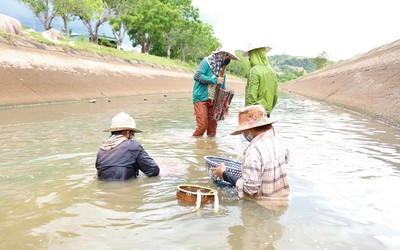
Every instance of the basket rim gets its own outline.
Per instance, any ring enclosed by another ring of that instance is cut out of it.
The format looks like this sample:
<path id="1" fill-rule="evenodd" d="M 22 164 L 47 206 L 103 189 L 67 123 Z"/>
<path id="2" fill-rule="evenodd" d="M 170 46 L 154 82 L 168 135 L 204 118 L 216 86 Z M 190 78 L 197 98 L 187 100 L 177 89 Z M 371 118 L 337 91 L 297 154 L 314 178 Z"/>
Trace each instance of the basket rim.
<path id="1" fill-rule="evenodd" d="M 196 188 L 209 190 L 209 192 L 208 193 L 200 192 L 201 196 L 214 196 L 214 192 L 218 192 L 216 190 L 208 187 L 198 185 L 186 184 L 181 184 L 177 186 L 177 191 L 183 193 L 189 194 L 191 196 L 197 196 L 197 192 L 195 192 L 183 189 L 182 187 L 186 186 L 187 187 L 194 187 Z"/>
<path id="2" fill-rule="evenodd" d="M 242 169 L 241 168 L 242 163 L 238 161 L 233 160 L 228 158 L 221 157 L 209 155 L 205 156 L 204 155 L 204 160 L 205 160 L 207 164 L 211 164 L 217 166 L 221 164 L 216 162 L 212 159 L 217 159 L 223 161 L 221 162 L 226 162 L 236 164 L 233 166 L 229 165 L 225 166 L 228 167 L 232 169 L 238 170 Z M 236 166 L 237 165 L 239 166 Z"/>
<path id="3" fill-rule="evenodd" d="M 214 162 L 209 158 L 219 159 L 221 160 L 233 162 L 241 164 L 241 162 L 228 158 L 221 157 L 217 156 L 207 155 L 203 157 L 205 158 L 204 159 L 207 161 L 209 161 Z"/>

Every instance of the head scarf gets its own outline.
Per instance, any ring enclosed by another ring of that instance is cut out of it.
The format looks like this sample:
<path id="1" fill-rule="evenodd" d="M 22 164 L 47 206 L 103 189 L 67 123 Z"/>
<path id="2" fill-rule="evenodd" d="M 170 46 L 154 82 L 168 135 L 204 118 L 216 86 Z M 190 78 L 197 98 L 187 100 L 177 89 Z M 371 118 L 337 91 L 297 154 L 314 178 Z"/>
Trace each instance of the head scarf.
<path id="1" fill-rule="evenodd" d="M 223 66 L 224 66 L 223 63 L 225 58 L 228 53 L 224 52 L 220 52 L 220 53 L 211 54 L 211 55 L 205 58 L 214 74 L 218 77 L 220 73 Z"/>
<path id="2" fill-rule="evenodd" d="M 116 147 L 121 143 L 126 140 L 128 140 L 125 136 L 121 135 L 113 135 L 109 138 L 103 141 L 100 147 L 102 150 L 106 150 L 107 151 L 112 149 Z"/>

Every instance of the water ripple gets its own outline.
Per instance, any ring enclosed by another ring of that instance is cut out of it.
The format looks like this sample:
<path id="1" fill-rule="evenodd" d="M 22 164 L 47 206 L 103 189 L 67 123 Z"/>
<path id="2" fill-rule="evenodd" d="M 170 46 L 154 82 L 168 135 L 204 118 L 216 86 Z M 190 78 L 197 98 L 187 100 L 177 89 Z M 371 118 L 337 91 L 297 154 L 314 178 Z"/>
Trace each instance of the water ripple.
<path id="1" fill-rule="evenodd" d="M 140 97 L 119 98 L 90 105 L 86 102 L 1 110 L 0 133 L 1 144 L 0 175 L 0 216 L 7 231 L 0 236 L 1 248 L 9 249 L 38 248 L 64 249 L 71 248 L 116 248 L 129 249 L 133 246 L 145 246 L 149 249 L 157 249 L 161 246 L 179 249 L 209 248 L 214 249 L 253 249 L 269 246 L 281 249 L 305 249 L 316 248 L 339 249 L 396 249 L 400 246 L 398 210 L 400 203 L 395 192 L 400 189 L 400 134 L 399 130 L 339 108 L 297 96 L 282 93 L 272 116 L 281 118 L 275 125 L 276 131 L 283 136 L 289 148 L 291 158 L 287 168 L 291 194 L 290 206 L 285 213 L 276 213 L 239 199 L 234 189 L 218 188 L 207 174 L 204 155 L 215 155 L 241 161 L 243 149 L 249 144 L 242 137 L 228 135 L 237 127 L 237 113 L 244 103 L 244 96 L 234 96 L 229 116 L 218 124 L 217 138 L 191 138 L 195 123 L 191 98 L 184 96 L 147 96 L 147 102 Z M 109 127 L 112 116 L 121 111 L 133 114 L 138 127 L 145 131 L 134 136 L 157 162 L 161 169 L 160 176 L 151 178 L 140 175 L 138 179 L 125 182 L 102 182 L 97 180 L 94 164 L 99 144 L 109 135 L 101 131 Z M 215 188 L 219 191 L 220 209 L 216 214 L 212 203 L 202 205 L 201 209 L 196 210 L 194 204 L 184 204 L 176 199 L 176 187 L 180 184 L 196 184 Z"/>

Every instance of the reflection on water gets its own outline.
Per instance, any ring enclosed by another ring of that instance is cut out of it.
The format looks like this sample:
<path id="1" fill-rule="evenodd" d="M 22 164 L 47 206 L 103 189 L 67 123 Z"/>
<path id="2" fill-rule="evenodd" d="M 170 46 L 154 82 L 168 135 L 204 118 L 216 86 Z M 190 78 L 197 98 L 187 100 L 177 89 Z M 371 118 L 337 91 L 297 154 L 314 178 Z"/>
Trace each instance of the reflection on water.
<path id="1" fill-rule="evenodd" d="M 236 127 L 238 110 L 244 103 L 243 96 L 234 96 L 231 113 L 225 121 L 219 123 L 217 138 L 191 138 L 195 123 L 190 94 L 160 95 L 131 97 L 91 103 L 73 103 L 17 108 L 0 109 L 0 184 L 1 218 L 0 249 L 85 249 L 90 248 L 107 249 L 158 249 L 163 246 L 173 249 L 309 249 L 314 248 L 337 249 L 398 249 L 400 245 L 400 221 L 397 210 L 400 204 L 395 192 L 400 189 L 400 134 L 398 130 L 364 117 L 314 101 L 281 92 L 277 107 L 271 115 L 282 118 L 276 125 L 276 130 L 286 139 L 291 155 L 288 172 L 292 195 L 289 207 L 285 212 L 273 212 L 248 201 L 238 200 L 235 190 L 217 188 L 207 174 L 203 156 L 215 155 L 241 161 L 242 153 L 247 144 L 240 136 L 229 136 L 230 132 Z M 94 165 L 97 150 L 102 140 L 109 136 L 101 130 L 108 128 L 112 117 L 122 110 L 135 118 L 138 127 L 146 132 L 134 135 L 157 161 L 162 169 L 159 177 L 138 179 L 120 183 L 98 182 Z M 215 214 L 213 204 L 207 204 L 196 212 L 193 206 L 180 204 L 176 198 L 176 186 L 186 183 L 212 187 L 219 191 L 220 209 Z"/>

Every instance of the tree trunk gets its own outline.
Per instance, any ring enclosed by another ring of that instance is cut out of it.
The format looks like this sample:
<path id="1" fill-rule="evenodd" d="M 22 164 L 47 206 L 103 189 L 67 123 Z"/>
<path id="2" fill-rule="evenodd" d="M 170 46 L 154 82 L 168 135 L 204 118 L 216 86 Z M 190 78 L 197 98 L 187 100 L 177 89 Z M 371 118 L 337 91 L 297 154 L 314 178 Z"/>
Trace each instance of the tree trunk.
<path id="1" fill-rule="evenodd" d="M 170 53 L 171 49 L 171 45 L 168 45 L 167 48 L 167 58 L 170 59 L 170 57 L 171 51 Z"/>
<path id="2" fill-rule="evenodd" d="M 95 29 L 92 42 L 95 44 L 98 44 L 98 27 L 95 28 L 97 29 Z"/>
<path id="3" fill-rule="evenodd" d="M 117 44 L 117 50 L 122 50 L 122 41 L 118 39 L 116 40 Z"/>
<path id="4" fill-rule="evenodd" d="M 147 45 L 148 45 L 147 48 L 147 53 L 149 53 L 149 52 L 154 45 L 154 43 L 153 42 L 149 42 Z"/>
<path id="5" fill-rule="evenodd" d="M 127 31 L 127 30 L 123 24 L 122 21 L 119 25 L 119 26 L 118 30 L 114 30 L 114 28 L 112 28 L 112 31 L 117 43 L 117 49 L 122 49 L 122 45 L 124 37 Z"/>
<path id="6" fill-rule="evenodd" d="M 183 41 L 181 44 L 182 57 L 182 61 L 185 62 L 186 60 L 186 51 L 184 47 L 186 46 L 183 44 Z"/>
<path id="7" fill-rule="evenodd" d="M 95 32 L 94 36 L 95 35 L 93 43 L 98 44 L 98 34 L 99 28 L 102 24 L 108 20 L 108 14 L 107 9 L 104 9 L 103 13 L 98 21 L 96 22 L 95 27 Z"/>
<path id="8" fill-rule="evenodd" d="M 91 24 L 91 19 L 85 20 L 87 19 L 81 19 L 83 24 L 84 24 L 84 25 L 88 30 L 89 41 L 92 42 L 93 42 L 94 38 L 94 35 L 93 30 Z"/>
<path id="9" fill-rule="evenodd" d="M 68 17 L 66 15 L 62 15 L 62 17 L 64 24 L 64 36 L 68 38 L 69 37 L 68 24 Z"/>
<path id="10" fill-rule="evenodd" d="M 141 47 L 141 53 L 147 53 L 147 51 L 146 44 L 143 42 L 140 43 Z"/>
<path id="11" fill-rule="evenodd" d="M 150 50 L 153 46 L 153 43 L 151 42 L 144 42 L 139 44 L 142 46 L 141 53 L 145 53 L 148 54 Z"/>
<path id="12" fill-rule="evenodd" d="M 46 17 L 45 17 L 42 19 L 38 17 L 38 18 L 41 22 L 43 26 L 44 30 L 48 30 L 52 28 L 51 24 L 53 19 L 53 17 L 49 18 L 48 18 L 46 14 Z"/>

